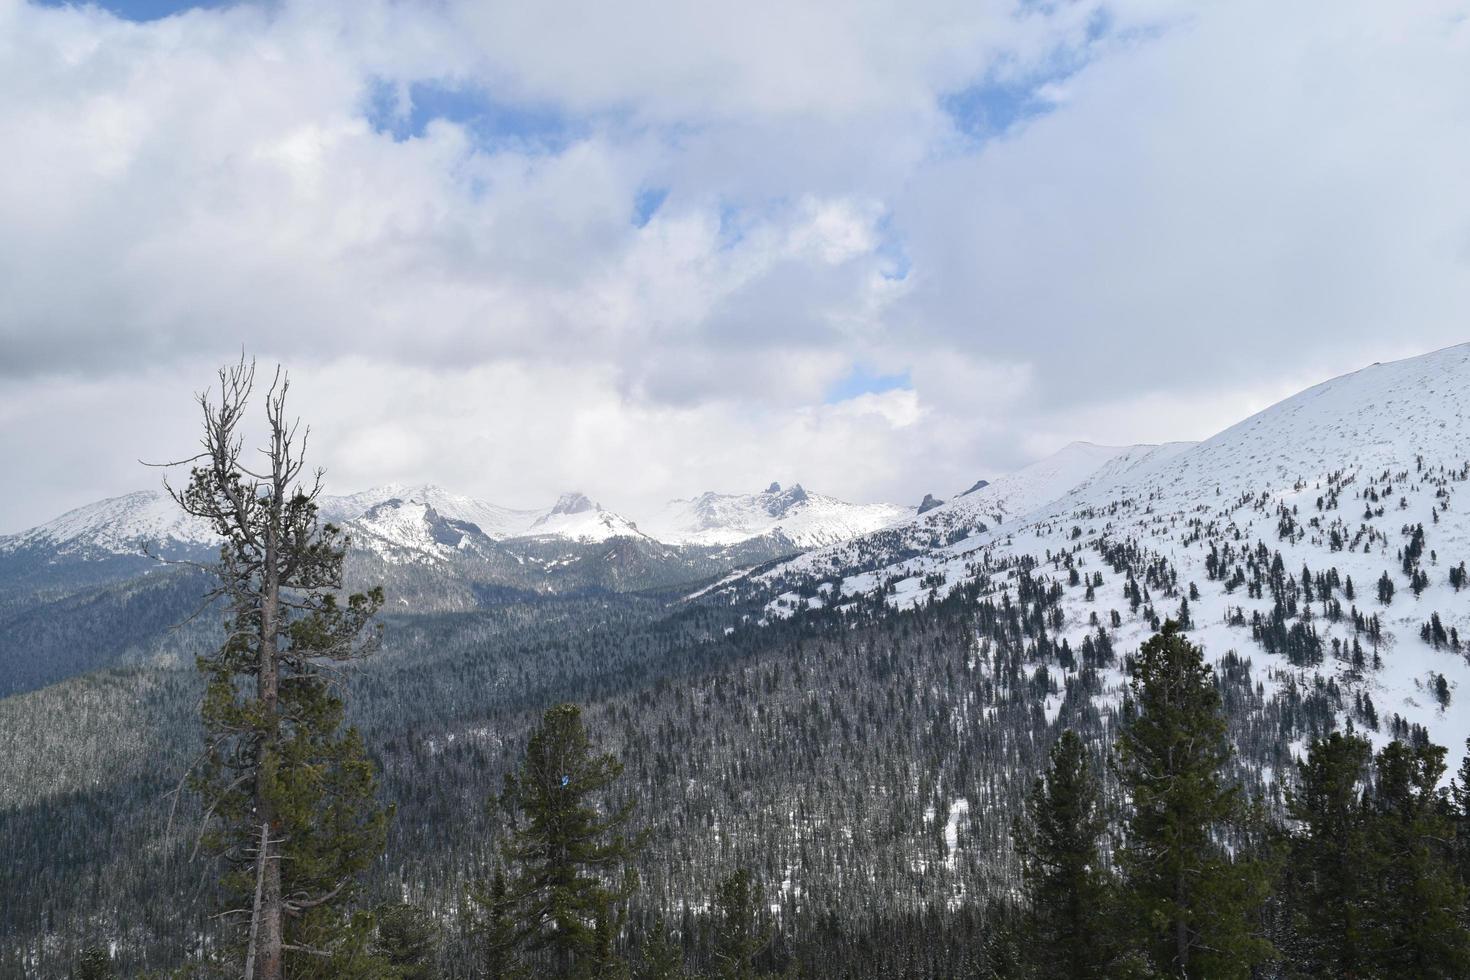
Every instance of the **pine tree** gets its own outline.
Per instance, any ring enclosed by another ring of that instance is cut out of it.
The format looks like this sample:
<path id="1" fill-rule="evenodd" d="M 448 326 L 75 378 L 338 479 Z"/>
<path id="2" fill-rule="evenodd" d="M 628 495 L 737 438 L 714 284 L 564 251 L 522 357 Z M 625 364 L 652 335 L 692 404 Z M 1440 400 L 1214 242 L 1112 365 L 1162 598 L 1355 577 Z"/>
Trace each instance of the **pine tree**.
<path id="1" fill-rule="evenodd" d="M 1379 601 L 1386 605 L 1391 603 L 1395 589 L 1394 583 L 1385 571 L 1378 582 L 1377 592 Z"/>
<path id="2" fill-rule="evenodd" d="M 1368 811 L 1365 797 L 1371 746 L 1363 738 L 1336 733 L 1312 743 L 1306 760 L 1299 762 L 1299 788 L 1289 796 L 1289 815 L 1301 825 L 1292 842 L 1292 873 L 1298 884 L 1293 896 L 1303 944 L 1301 971 L 1311 977 L 1348 978 L 1364 976 L 1369 966 L 1364 908 L 1371 889 Z"/>
<path id="3" fill-rule="evenodd" d="M 374 918 L 376 931 L 375 951 L 396 980 L 431 980 L 436 975 L 434 962 L 438 938 L 438 930 L 433 920 L 425 910 L 413 904 L 400 903 L 385 906 L 377 910 Z"/>
<path id="4" fill-rule="evenodd" d="M 76 980 L 109 980 L 116 976 L 110 954 L 106 948 L 99 946 L 89 946 L 81 952 L 78 957 L 76 969 L 73 975 Z"/>
<path id="5" fill-rule="evenodd" d="M 1243 828 L 1243 809 L 1237 788 L 1226 786 L 1221 774 L 1231 755 L 1212 669 L 1204 663 L 1201 650 L 1187 641 L 1171 621 L 1142 647 L 1129 668 L 1134 715 L 1119 736 L 1117 768 L 1131 807 L 1121 859 L 1127 893 L 1137 923 L 1136 943 L 1158 973 L 1186 978 L 1249 977 L 1252 966 L 1265 960 L 1271 951 L 1252 922 L 1267 892 L 1263 865 L 1241 856 L 1232 860 L 1220 843 L 1220 835 Z"/>
<path id="6" fill-rule="evenodd" d="M 1453 808 L 1453 817 L 1455 824 L 1455 843 L 1456 865 L 1460 886 L 1467 891 L 1467 899 L 1470 899 L 1470 739 L 1467 739 L 1465 756 L 1450 789 L 1450 798 Z M 1470 905 L 1466 906 L 1467 919 L 1470 919 Z"/>
<path id="7" fill-rule="evenodd" d="M 318 522 L 319 470 L 309 488 L 303 487 L 305 434 L 285 414 L 289 380 L 278 371 L 265 402 L 269 438 L 262 475 L 244 467 L 239 429 L 254 386 L 254 365 L 244 362 L 219 372 L 218 403 L 201 394 L 205 435 L 186 490 L 169 492 L 187 513 L 205 520 L 223 540 L 214 595 L 228 605 L 225 645 L 197 662 L 208 679 L 201 714 L 208 746 L 189 779 L 205 803 L 204 847 L 224 860 L 222 891 L 254 980 L 281 980 L 289 953 L 295 976 L 328 969 L 333 944 L 352 924 L 345 910 L 359 875 L 383 849 L 389 813 L 375 801 L 376 772 L 355 729 L 340 730 L 344 708 L 331 662 L 355 659 L 371 651 L 379 635 L 370 625 L 383 600 L 381 588 L 338 602 L 348 541 L 335 526 Z"/>
<path id="8" fill-rule="evenodd" d="M 504 868 L 497 867 L 487 887 L 472 892 L 470 897 L 475 916 L 471 929 L 476 960 L 484 980 L 524 980 L 530 975 L 522 958 L 523 938 L 519 926 L 516 897 L 512 895 Z"/>
<path id="9" fill-rule="evenodd" d="M 517 899 L 521 938 L 529 954 L 540 954 L 546 965 L 537 976 L 582 977 L 604 976 L 616 966 L 608 939 L 621 933 L 626 915 L 626 903 L 637 884 L 631 863 L 642 841 L 625 833 L 634 808 L 632 802 L 614 803 L 609 795 L 623 768 L 611 754 L 595 754 L 577 705 L 563 704 L 547 710 L 539 728 L 532 733 L 518 774 L 508 775 L 501 802 L 515 823 L 505 852 L 516 873 L 509 889 Z"/>
<path id="10" fill-rule="evenodd" d="M 1374 926 L 1372 940 L 1376 963 L 1383 975 L 1445 980 L 1470 976 L 1470 936 L 1463 918 L 1465 894 L 1454 875 L 1449 847 L 1453 830 L 1447 802 L 1436 790 L 1445 769 L 1443 747 L 1425 743 L 1413 746 L 1397 740 L 1382 749 L 1375 760 L 1376 776 L 1372 846 L 1377 881 L 1371 897 Z"/>
<path id="11" fill-rule="evenodd" d="M 670 933 L 664 921 L 660 918 L 645 937 L 640 949 L 638 966 L 634 973 L 635 980 L 684 980 L 688 975 L 685 966 L 683 947 Z"/>
<path id="12" fill-rule="evenodd" d="M 757 976 L 752 960 L 769 944 L 770 936 L 762 924 L 762 888 L 747 869 L 741 868 L 724 877 L 718 888 L 714 900 L 716 978 L 720 980 L 749 980 Z"/>
<path id="13" fill-rule="evenodd" d="M 1034 965 L 1040 976 L 1060 978 L 1106 977 L 1109 963 L 1107 910 L 1110 906 L 1109 883 L 1102 865 L 1100 845 L 1106 831 L 1099 787 L 1088 763 L 1086 749 L 1076 733 L 1068 729 L 1052 747 L 1047 772 L 1036 780 L 1022 816 L 1015 822 L 1014 831 L 1029 906 L 1028 939 Z"/>

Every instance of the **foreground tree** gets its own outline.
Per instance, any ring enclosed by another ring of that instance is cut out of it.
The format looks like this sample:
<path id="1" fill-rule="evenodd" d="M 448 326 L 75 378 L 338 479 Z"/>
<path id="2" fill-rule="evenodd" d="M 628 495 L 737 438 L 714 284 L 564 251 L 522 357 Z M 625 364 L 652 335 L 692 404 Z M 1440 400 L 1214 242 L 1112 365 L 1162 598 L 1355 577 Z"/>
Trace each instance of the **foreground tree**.
<path id="1" fill-rule="evenodd" d="M 1451 784 L 1450 795 L 1454 810 L 1453 817 L 1456 825 L 1455 842 L 1456 864 L 1461 887 L 1470 891 L 1470 739 L 1466 740 L 1466 752 L 1456 777 Z M 1466 905 L 1466 921 L 1470 923 L 1470 904 Z"/>
<path id="2" fill-rule="evenodd" d="M 484 980 L 522 980 L 529 975 L 522 958 L 523 935 L 519 926 L 517 902 L 513 895 L 504 869 L 497 866 L 489 883 L 470 891 L 471 921 L 470 930 L 475 961 Z"/>
<path id="3" fill-rule="evenodd" d="M 374 952 L 395 980 L 432 980 L 436 975 L 434 962 L 438 939 L 438 930 L 432 917 L 422 908 L 412 904 L 398 903 L 380 907 L 374 917 L 375 932 Z"/>
<path id="4" fill-rule="evenodd" d="M 287 416 L 288 378 L 278 371 L 265 400 L 266 439 L 261 469 L 253 470 L 242 460 L 242 427 L 254 387 L 254 364 L 244 362 L 220 372 L 218 393 L 199 396 L 205 431 L 186 489 L 169 491 L 186 512 L 207 522 L 223 542 L 211 599 L 222 599 L 227 609 L 224 645 L 197 662 L 208 681 L 201 711 L 207 746 L 189 779 L 204 801 L 200 843 L 223 860 L 222 891 L 229 903 L 222 917 L 238 924 L 246 980 L 281 980 L 290 957 L 293 975 L 330 974 L 334 938 L 353 925 L 345 912 L 358 876 L 383 849 L 389 813 L 375 801 L 376 772 L 355 729 L 341 729 L 344 709 L 335 665 L 367 655 L 379 638 L 371 623 L 384 598 L 380 588 L 339 601 L 348 541 L 335 526 L 319 522 L 320 470 L 304 485 L 307 432 Z"/>
<path id="5" fill-rule="evenodd" d="M 1368 922 L 1366 903 L 1372 891 L 1372 852 L 1369 837 L 1369 811 L 1366 796 L 1371 746 L 1360 737 L 1335 733 L 1312 743 L 1307 758 L 1299 763 L 1299 788 L 1289 796 L 1288 813 L 1301 827 L 1292 840 L 1294 895 L 1301 945 L 1298 968 L 1308 976 L 1349 980 L 1369 975 Z"/>
<path id="6" fill-rule="evenodd" d="M 1137 924 L 1137 944 L 1157 973 L 1184 978 L 1228 978 L 1249 976 L 1252 968 L 1271 954 L 1254 921 L 1269 889 L 1261 864 L 1227 854 L 1221 838 L 1242 829 L 1243 805 L 1236 787 L 1226 785 L 1222 772 L 1232 756 L 1213 674 L 1198 648 L 1185 639 L 1171 620 L 1142 647 L 1130 666 L 1130 692 L 1135 714 L 1118 737 L 1118 774 L 1131 808 L 1121 860 L 1129 902 Z"/>
<path id="7" fill-rule="evenodd" d="M 517 774 L 508 776 L 500 802 L 512 819 L 512 831 L 504 853 L 514 872 L 504 897 L 515 904 L 517 924 L 513 954 L 521 950 L 538 961 L 538 975 L 577 978 L 617 976 L 623 969 L 612 948 L 626 921 L 626 903 L 638 884 L 631 864 L 642 839 L 627 833 L 633 802 L 616 802 L 610 793 L 623 768 L 613 755 L 595 752 L 576 704 L 563 704 L 548 710 L 529 740 L 524 760 Z"/>
<path id="8" fill-rule="evenodd" d="M 1100 978 L 1108 975 L 1110 961 L 1106 913 L 1111 905 L 1108 878 L 1102 864 L 1101 847 L 1107 824 L 1101 808 L 1100 790 L 1088 762 L 1085 747 L 1075 731 L 1065 731 L 1052 747 L 1048 769 L 1037 781 L 1014 830 L 1029 909 L 1027 936 L 1032 963 L 1039 976 L 1061 978 Z"/>
<path id="9" fill-rule="evenodd" d="M 660 918 L 645 937 L 640 948 L 638 966 L 634 973 L 635 980 L 685 980 L 687 975 L 683 947 L 669 931 L 665 922 Z"/>
<path id="10" fill-rule="evenodd" d="M 721 980 L 750 980 L 757 976 L 753 960 L 769 944 L 770 936 L 762 924 L 763 889 L 746 868 L 740 868 L 723 878 L 714 897 L 714 946 L 715 976 Z"/>
<path id="11" fill-rule="evenodd" d="M 1375 961 L 1384 976 L 1445 980 L 1470 976 L 1470 936 L 1464 917 L 1465 892 L 1455 878 L 1451 853 L 1453 826 L 1447 800 L 1436 790 L 1445 770 L 1445 748 L 1430 744 L 1412 746 L 1398 740 L 1382 748 L 1375 760 L 1374 818 L 1371 841 L 1376 881 L 1369 903 L 1374 922 L 1370 940 Z"/>

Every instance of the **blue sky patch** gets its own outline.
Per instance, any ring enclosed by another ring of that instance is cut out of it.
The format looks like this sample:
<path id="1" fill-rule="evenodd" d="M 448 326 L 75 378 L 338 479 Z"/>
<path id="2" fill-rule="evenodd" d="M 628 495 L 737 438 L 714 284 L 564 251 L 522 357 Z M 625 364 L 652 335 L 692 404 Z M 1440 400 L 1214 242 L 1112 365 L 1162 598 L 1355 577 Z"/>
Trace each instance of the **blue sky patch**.
<path id="1" fill-rule="evenodd" d="M 834 404 L 854 398 L 864 394 L 877 394 L 889 391 L 913 388 L 908 371 L 894 374 L 883 374 L 875 373 L 865 365 L 855 364 L 849 374 L 834 385 L 828 390 L 825 400 L 826 404 Z"/>
<path id="2" fill-rule="evenodd" d="M 667 198 L 669 191 L 668 187 L 648 187 L 640 190 L 635 197 L 633 213 L 633 224 L 637 227 L 645 227 Z"/>
<path id="3" fill-rule="evenodd" d="M 413 82 L 408 86 L 406 112 L 400 101 L 400 89 L 390 81 L 379 79 L 372 85 L 365 114 L 376 131 L 388 134 L 398 141 L 422 137 L 430 121 L 441 119 L 461 125 L 484 147 L 531 146 L 550 151 L 562 149 L 580 134 L 581 128 L 555 108 L 498 101 L 479 88 L 440 82 Z"/>
<path id="4" fill-rule="evenodd" d="M 879 260 L 879 272 L 886 280 L 902 280 L 906 278 L 912 266 L 912 261 L 904 242 L 893 227 L 889 216 L 885 215 L 877 226 L 880 239 L 875 252 Z"/>
<path id="5" fill-rule="evenodd" d="M 1092 54 L 1090 47 L 1112 33 L 1114 26 L 1107 12 L 1099 10 L 1092 15 L 1085 26 L 1085 40 L 1078 46 L 1059 46 L 1050 54 L 1048 66 L 1021 77 L 999 78 L 992 75 L 970 86 L 943 96 L 939 100 L 941 109 L 949 115 L 959 131 L 981 142 L 1002 136 L 1014 127 L 1052 111 L 1057 104 L 1041 94 L 1046 86 L 1066 80 L 1084 67 Z"/>
<path id="6" fill-rule="evenodd" d="M 137 22 L 147 22 L 161 19 L 171 15 L 198 8 L 218 8 L 234 5 L 238 0 L 193 0 L 187 3 L 176 0 L 94 0 L 95 5 L 122 19 Z M 40 6 L 58 7 L 83 5 L 70 0 L 33 0 Z"/>
<path id="7" fill-rule="evenodd" d="M 1044 114 L 1052 108 L 1054 104 L 1038 95 L 1042 83 L 1027 81 L 987 81 L 940 98 L 941 108 L 950 116 L 957 129 L 969 136 L 981 140 L 988 140 L 1003 135 L 1015 125 Z"/>

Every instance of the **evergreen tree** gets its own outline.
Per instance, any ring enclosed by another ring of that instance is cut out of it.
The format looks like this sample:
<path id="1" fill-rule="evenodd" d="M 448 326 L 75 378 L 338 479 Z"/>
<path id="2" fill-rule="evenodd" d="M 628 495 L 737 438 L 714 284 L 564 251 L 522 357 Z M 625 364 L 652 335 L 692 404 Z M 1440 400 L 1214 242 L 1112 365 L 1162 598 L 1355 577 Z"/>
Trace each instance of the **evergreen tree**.
<path id="1" fill-rule="evenodd" d="M 1456 777 L 1450 786 L 1450 796 L 1453 807 L 1453 817 L 1456 825 L 1455 840 L 1456 863 L 1460 884 L 1470 898 L 1470 739 L 1466 740 L 1466 753 Z M 1470 906 L 1466 906 L 1467 918 L 1470 918 Z"/>
<path id="2" fill-rule="evenodd" d="M 715 895 L 714 905 L 716 977 L 720 980 L 751 980 L 756 974 L 753 959 L 768 945 L 770 937 L 762 925 L 762 888 L 747 869 L 741 868 L 724 877 Z"/>
<path id="3" fill-rule="evenodd" d="M 1014 830 L 1029 906 L 1028 938 L 1033 962 L 1040 976 L 1060 978 L 1106 977 L 1109 961 L 1105 913 L 1110 906 L 1109 883 L 1102 865 L 1100 845 L 1107 827 L 1100 803 L 1100 791 L 1087 760 L 1086 748 L 1076 733 L 1068 729 L 1052 747 L 1047 772 L 1037 780 Z"/>
<path id="4" fill-rule="evenodd" d="M 80 953 L 73 977 L 77 980 L 110 980 L 117 975 L 114 971 L 110 954 L 106 948 L 99 946 L 89 946 Z"/>
<path id="5" fill-rule="evenodd" d="M 1436 790 L 1444 769 L 1445 748 L 1423 742 L 1413 746 L 1398 740 L 1382 748 L 1375 761 L 1376 780 L 1372 848 L 1377 881 L 1372 897 L 1374 959 L 1383 975 L 1440 980 L 1470 976 L 1470 936 L 1463 917 L 1465 892 L 1455 879 L 1450 852 L 1452 825 L 1447 801 Z"/>
<path id="6" fill-rule="evenodd" d="M 1027 975 L 1029 971 L 1030 959 L 1025 937 L 1026 928 L 1016 910 L 1010 905 L 994 904 L 987 909 L 986 921 L 987 927 L 982 939 L 982 956 L 984 967 L 981 975 L 988 980 L 1016 980 Z"/>
<path id="7" fill-rule="evenodd" d="M 400 903 L 385 906 L 377 910 L 375 918 L 376 934 L 375 950 L 396 980 L 431 980 L 436 974 L 434 961 L 438 938 L 436 925 L 428 913 L 416 905 Z"/>
<path id="8" fill-rule="evenodd" d="M 1395 589 L 1394 583 L 1385 571 L 1379 580 L 1377 589 L 1379 601 L 1386 605 L 1391 603 Z"/>
<path id="9" fill-rule="evenodd" d="M 582 977 L 604 976 L 617 967 L 610 943 L 623 930 L 627 900 L 637 885 L 631 863 L 642 841 L 625 833 L 634 806 L 631 801 L 615 803 L 609 794 L 623 767 L 611 754 L 596 754 L 576 705 L 564 704 L 548 709 L 539 728 L 531 735 L 519 773 L 507 776 L 501 801 L 515 823 L 505 854 L 516 871 L 510 890 L 518 901 L 519 935 L 528 953 L 539 954 L 546 965 L 537 976 Z"/>
<path id="10" fill-rule="evenodd" d="M 497 867 L 487 888 L 471 892 L 471 904 L 477 913 L 471 929 L 476 960 L 484 980 L 524 980 L 530 975 L 522 959 L 523 937 L 519 928 L 516 897 L 512 895 L 504 868 Z"/>
<path id="11" fill-rule="evenodd" d="M 638 968 L 634 972 L 635 980 L 684 980 L 688 975 L 685 966 L 683 947 L 670 933 L 664 921 L 660 918 L 645 937 L 640 948 Z"/>
<path id="12" fill-rule="evenodd" d="M 1225 785 L 1221 772 L 1232 756 L 1212 669 L 1204 663 L 1201 650 L 1187 641 L 1171 621 L 1142 647 L 1129 668 L 1134 715 L 1118 737 L 1118 774 L 1131 806 L 1121 860 L 1129 901 L 1136 919 L 1138 947 L 1159 973 L 1186 978 L 1249 977 L 1252 966 L 1265 960 L 1271 952 L 1252 921 L 1266 896 L 1266 882 L 1263 865 L 1244 857 L 1230 858 L 1221 843 L 1221 836 L 1242 827 L 1243 808 L 1237 788 Z"/>
<path id="13" fill-rule="evenodd" d="M 1292 842 L 1292 870 L 1296 885 L 1294 898 L 1302 941 L 1301 970 L 1309 977 L 1348 978 L 1365 976 L 1369 962 L 1366 938 L 1365 905 L 1371 890 L 1368 812 L 1365 796 L 1371 748 L 1366 739 L 1335 733 L 1311 743 L 1307 759 L 1298 763 L 1299 787 L 1289 797 L 1289 815 L 1301 825 Z"/>
<path id="14" fill-rule="evenodd" d="M 352 924 L 345 907 L 355 892 L 357 876 L 382 852 L 389 813 L 375 801 L 376 772 L 355 729 L 341 730 L 344 707 L 330 663 L 364 656 L 378 639 L 370 623 L 383 601 L 381 588 L 338 601 L 348 541 L 336 527 L 318 521 L 321 472 L 303 488 L 305 434 L 285 414 L 289 382 L 279 371 L 266 400 L 268 443 L 260 476 L 243 466 L 240 425 L 254 387 L 254 365 L 243 362 L 219 373 L 218 403 L 201 394 L 205 438 L 185 490 L 171 493 L 186 512 L 207 522 L 224 542 L 214 571 L 220 583 L 213 594 L 227 604 L 226 641 L 219 650 L 198 660 L 208 682 L 201 710 L 207 746 L 189 781 L 205 802 L 204 846 L 224 860 L 222 894 L 254 980 L 281 980 L 287 959 L 299 962 L 292 975 L 317 971 Z"/>

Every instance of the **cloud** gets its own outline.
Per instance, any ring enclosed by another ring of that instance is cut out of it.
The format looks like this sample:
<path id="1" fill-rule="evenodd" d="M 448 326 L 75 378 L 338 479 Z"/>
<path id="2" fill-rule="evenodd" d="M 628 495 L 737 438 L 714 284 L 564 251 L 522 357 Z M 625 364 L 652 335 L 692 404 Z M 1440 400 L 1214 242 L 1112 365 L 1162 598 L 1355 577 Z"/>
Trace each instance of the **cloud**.
<path id="1" fill-rule="evenodd" d="M 241 348 L 291 364 L 337 488 L 426 479 L 509 503 L 535 504 L 572 485 L 633 511 L 671 496 L 792 481 L 860 499 L 952 492 L 1078 437 L 1125 441 L 1204 436 L 1286 386 L 1462 339 L 1470 284 L 1470 192 L 1458 170 L 1470 152 L 1470 29 L 1463 5 L 1066 3 L 600 4 L 243 3 L 134 24 L 98 8 L 0 1 L 0 450 L 30 466 L 0 497 L 0 531 L 19 529 L 71 505 L 151 481 L 132 461 L 190 442 L 189 394 Z M 844 384 L 857 377 L 908 379 L 886 391 Z"/>

